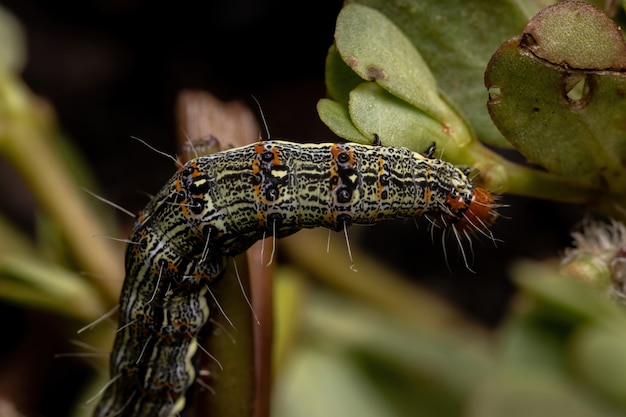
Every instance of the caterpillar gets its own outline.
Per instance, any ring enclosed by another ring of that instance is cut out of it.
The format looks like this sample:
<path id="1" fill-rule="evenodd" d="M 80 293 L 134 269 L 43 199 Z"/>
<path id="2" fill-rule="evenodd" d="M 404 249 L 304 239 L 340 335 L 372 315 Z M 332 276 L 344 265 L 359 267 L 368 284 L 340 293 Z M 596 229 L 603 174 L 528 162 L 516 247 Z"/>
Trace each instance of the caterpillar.
<path id="1" fill-rule="evenodd" d="M 497 215 L 494 197 L 486 190 L 474 186 L 466 172 L 442 160 L 432 158 L 433 147 L 424 155 L 401 148 L 352 144 L 299 144 L 282 141 L 269 140 L 194 159 L 179 167 L 176 173 L 139 214 L 133 227 L 125 258 L 126 275 L 119 303 L 120 321 L 110 360 L 110 379 L 93 416 L 149 416 L 172 417 L 180 414 L 185 405 L 185 394 L 195 378 L 193 358 L 197 350 L 197 335 L 209 318 L 209 307 L 205 297 L 210 283 L 218 278 L 225 267 L 226 259 L 245 251 L 255 242 L 268 236 L 284 237 L 304 228 L 325 227 L 339 232 L 353 224 L 370 224 L 389 218 L 428 216 L 435 222 L 465 233 L 477 230 L 486 231 Z"/>

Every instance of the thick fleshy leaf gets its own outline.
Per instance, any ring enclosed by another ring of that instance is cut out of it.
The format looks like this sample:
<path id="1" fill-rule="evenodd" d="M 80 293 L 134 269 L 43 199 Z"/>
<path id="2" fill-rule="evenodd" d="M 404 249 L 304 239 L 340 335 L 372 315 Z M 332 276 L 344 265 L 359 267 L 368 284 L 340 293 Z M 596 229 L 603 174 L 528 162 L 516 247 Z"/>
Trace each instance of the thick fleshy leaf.
<path id="1" fill-rule="evenodd" d="M 546 8 L 536 15 L 526 26 L 523 31 L 525 38 L 525 46 L 536 56 L 553 64 L 567 66 L 571 68 L 600 70 L 605 69 L 626 69 L 626 44 L 619 28 L 607 15 L 597 8 L 589 4 L 582 2 L 565 1 Z"/>
<path id="2" fill-rule="evenodd" d="M 615 52 L 620 50 L 620 46 L 603 49 L 608 53 L 604 62 L 593 53 L 594 45 L 586 43 L 585 39 L 592 38 L 599 43 L 600 35 L 586 28 L 590 26 L 597 29 L 599 25 L 587 25 L 586 21 L 598 15 L 590 14 L 584 19 L 562 19 L 562 27 L 570 37 L 550 40 L 558 45 L 546 46 L 544 53 L 559 60 L 554 63 L 538 58 L 530 48 L 537 48 L 537 38 L 547 45 L 544 33 L 526 34 L 512 39 L 503 44 L 490 61 L 485 80 L 486 85 L 490 90 L 489 110 L 495 123 L 511 143 L 532 161 L 555 173 L 568 177 L 574 182 L 623 195 L 626 186 L 623 163 L 626 159 L 626 94 L 626 76 L 623 72 L 594 69 L 596 64 L 616 63 Z M 595 57 L 586 64 L 582 61 L 576 61 L 581 69 L 564 66 L 562 59 L 574 55 Z M 599 19 L 606 24 L 604 42 L 616 42 L 613 23 L 609 20 Z M 559 7 L 576 9 L 581 14 L 587 13 L 589 6 L 582 7 L 576 2 L 560 2 Z M 567 42 L 584 49 L 574 49 L 557 56 L 556 49 L 568 50 Z M 534 28 L 554 27 L 559 22 L 544 23 Z M 564 26 L 573 22 L 583 22 L 582 26 Z M 570 15 L 553 13 L 555 19 Z"/>
<path id="3" fill-rule="evenodd" d="M 437 81 L 439 89 L 448 97 L 467 119 L 481 141 L 497 146 L 510 147 L 496 128 L 490 118 L 485 105 L 487 97 L 483 82 L 484 70 L 492 54 L 502 42 L 520 31 L 529 19 L 543 7 L 551 3 L 545 0 L 528 1 L 524 0 L 517 1 L 505 0 L 498 1 L 484 0 L 475 0 L 470 3 L 463 0 L 449 0 L 431 1 L 415 0 L 399 1 L 377 0 L 359 0 L 358 2 L 379 10 L 399 28 L 419 52 Z"/>
<path id="4" fill-rule="evenodd" d="M 342 9 L 338 16 L 335 36 L 336 48 L 347 65 L 364 80 L 376 82 L 394 95 L 401 98 L 432 117 L 443 122 L 450 115 L 450 110 L 438 95 L 436 82 L 426 64 L 413 45 L 399 29 L 381 13 L 371 8 L 356 4 L 349 4 Z"/>
<path id="5" fill-rule="evenodd" d="M 326 59 L 325 69 L 326 79 L 326 86 L 329 97 L 347 107 L 350 91 L 364 81 L 343 61 L 335 46 L 334 43 L 329 50 Z"/>
<path id="6" fill-rule="evenodd" d="M 372 138 L 377 133 L 384 146 L 406 147 L 415 151 L 424 151 L 434 142 L 438 143 L 440 150 L 449 139 L 444 132 L 442 125 L 429 116 L 408 103 L 392 95 L 375 83 L 371 82 L 364 82 L 350 93 L 349 109 L 350 117 L 357 128 L 364 136 Z"/>
<path id="7" fill-rule="evenodd" d="M 470 166 L 477 169 L 480 176 L 473 178 L 485 187 L 513 193 L 532 195 L 544 198 L 556 198 L 570 202 L 583 202 L 592 197 L 588 193 L 578 188 L 572 188 L 559 177 L 508 162 L 477 142 L 461 143 L 459 147 L 454 141 L 455 137 L 447 130 L 432 119 L 404 101 L 392 95 L 375 83 L 367 81 L 352 91 L 349 111 L 340 103 L 325 98 L 318 102 L 318 112 L 323 122 L 338 136 L 361 144 L 372 144 L 376 133 L 385 146 L 405 147 L 415 152 L 422 152 L 434 142 L 440 151 L 437 155 L 456 164 Z"/>
<path id="8" fill-rule="evenodd" d="M 491 171 L 493 176 L 488 179 L 495 184 L 501 180 L 501 176 L 492 170 L 500 161 L 499 157 L 465 134 L 461 134 L 449 125 L 445 125 L 438 122 L 401 99 L 391 94 L 374 82 L 364 82 L 350 93 L 349 111 L 351 120 L 363 136 L 373 138 L 366 143 L 371 143 L 375 134 L 379 136 L 384 146 L 405 147 L 415 152 L 423 152 L 435 142 L 438 151 L 434 156 L 441 157 L 455 164 L 481 168 Z"/>
<path id="9" fill-rule="evenodd" d="M 329 99 L 320 99 L 317 105 L 317 108 L 320 119 L 336 134 L 344 139 L 363 144 L 372 144 L 374 139 L 363 136 L 356 128 L 352 122 L 346 105 L 340 103 Z"/>

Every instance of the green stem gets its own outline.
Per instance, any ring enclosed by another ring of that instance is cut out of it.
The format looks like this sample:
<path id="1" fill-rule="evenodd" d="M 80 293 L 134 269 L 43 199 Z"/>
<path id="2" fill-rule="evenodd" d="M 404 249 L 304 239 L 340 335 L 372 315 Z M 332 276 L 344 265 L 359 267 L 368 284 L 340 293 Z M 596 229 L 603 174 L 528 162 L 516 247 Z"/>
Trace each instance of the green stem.
<path id="1" fill-rule="evenodd" d="M 471 146 L 462 150 L 468 154 L 464 158 L 475 162 L 473 166 L 479 170 L 479 183 L 486 188 L 495 193 L 500 194 L 506 193 L 567 203 L 578 204 L 591 204 L 597 200 L 602 191 L 583 184 L 577 184 L 557 175 L 537 169 L 520 165 L 507 160 L 477 142 L 473 142 Z"/>

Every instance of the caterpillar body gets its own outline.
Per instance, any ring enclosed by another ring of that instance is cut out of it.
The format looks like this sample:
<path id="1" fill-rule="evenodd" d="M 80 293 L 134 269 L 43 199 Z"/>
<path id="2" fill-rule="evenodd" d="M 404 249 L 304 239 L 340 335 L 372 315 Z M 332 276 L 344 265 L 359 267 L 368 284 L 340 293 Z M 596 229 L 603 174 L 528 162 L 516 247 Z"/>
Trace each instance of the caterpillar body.
<path id="1" fill-rule="evenodd" d="M 111 379 L 94 413 L 95 417 L 114 416 L 149 416 L 174 417 L 184 409 L 186 391 L 195 379 L 193 359 L 197 349 L 197 335 L 208 319 L 207 286 L 223 272 L 227 258 L 243 252 L 258 240 L 269 236 L 284 237 L 304 228 L 325 227 L 339 232 L 352 224 L 371 224 L 384 219 L 428 215 L 437 222 L 465 232 L 477 229 L 485 230 L 497 216 L 493 196 L 485 190 L 474 186 L 466 173 L 447 162 L 401 148 L 347 144 L 301 144 L 269 140 L 191 160 L 181 167 L 138 216 L 126 254 L 126 275 L 120 300 L 120 322 L 110 362 Z"/>

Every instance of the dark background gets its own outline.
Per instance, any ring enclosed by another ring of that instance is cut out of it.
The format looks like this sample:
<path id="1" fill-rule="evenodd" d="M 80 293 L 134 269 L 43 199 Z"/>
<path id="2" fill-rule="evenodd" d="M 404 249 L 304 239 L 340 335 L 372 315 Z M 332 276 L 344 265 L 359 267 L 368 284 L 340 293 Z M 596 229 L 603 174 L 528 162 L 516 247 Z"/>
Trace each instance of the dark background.
<path id="1" fill-rule="evenodd" d="M 106 197 L 133 211 L 141 209 L 146 197 L 137 191 L 156 192 L 174 171 L 171 161 L 156 154 L 129 137 L 138 136 L 160 150 L 175 154 L 174 104 L 177 94 L 187 88 L 204 88 L 224 100 L 240 99 L 255 109 L 252 94 L 258 99 L 265 114 L 272 137 L 305 142 L 335 141 L 336 137 L 319 121 L 315 107 L 318 100 L 325 96 L 324 67 L 326 53 L 333 40 L 334 23 L 342 2 L 338 0 L 302 3 L 279 0 L 254 1 L 250 0 L 197 2 L 99 1 L 72 2 L 22 1 L 3 1 L 4 6 L 15 14 L 26 30 L 29 59 L 22 76 L 32 90 L 52 103 L 64 132 L 83 154 L 98 179 Z M 403 271 L 452 301 L 473 317 L 488 325 L 496 325 L 506 311 L 514 290 L 506 275 L 512 259 L 527 257 L 539 259 L 554 256 L 569 243 L 568 230 L 582 213 L 571 207 L 505 195 L 500 201 L 510 206 L 501 210 L 504 216 L 493 228 L 494 235 L 503 241 L 496 247 L 485 238 L 476 243 L 472 267 L 478 274 L 471 273 L 459 263 L 454 242 L 448 248 L 452 272 L 447 269 L 438 235 L 432 243 L 428 233 L 404 222 L 392 222 L 370 228 L 355 239 L 374 255 L 386 259 L 393 268 Z M 33 213 L 16 197 L 14 203 L 1 206 L 25 228 L 32 227 Z M 63 415 L 63 411 L 55 410 L 45 415 Z"/>
<path id="2" fill-rule="evenodd" d="M 208 90 L 223 100 L 240 99 L 252 103 L 252 94 L 258 99 L 266 115 L 272 136 L 309 141 L 328 141 L 334 137 L 316 117 L 315 102 L 324 95 L 324 62 L 326 51 L 333 41 L 334 22 L 341 5 L 340 1 L 315 2 L 303 8 L 289 1 L 239 1 L 194 2 L 92 1 L 83 2 L 5 1 L 3 5 L 16 14 L 27 31 L 29 58 L 23 77 L 32 89 L 52 102 L 64 130 L 79 147 L 98 174 L 104 188 L 113 192 L 108 197 L 115 201 L 126 201 L 136 189 L 157 190 L 172 173 L 170 162 L 149 152 L 129 136 L 138 136 L 159 149 L 173 154 L 175 150 L 174 104 L 177 94 L 184 88 L 199 88 Z"/>

